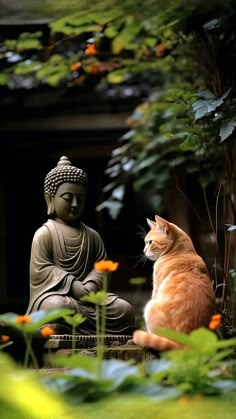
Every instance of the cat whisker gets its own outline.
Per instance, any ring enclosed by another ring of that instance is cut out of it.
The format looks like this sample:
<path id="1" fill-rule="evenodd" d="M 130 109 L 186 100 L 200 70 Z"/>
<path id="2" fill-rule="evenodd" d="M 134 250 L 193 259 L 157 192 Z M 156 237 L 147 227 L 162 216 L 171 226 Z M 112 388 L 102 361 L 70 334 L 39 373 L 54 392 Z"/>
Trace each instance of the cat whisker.
<path id="1" fill-rule="evenodd" d="M 147 261 L 147 259 L 145 255 L 143 254 L 141 254 L 137 256 L 134 258 L 138 260 L 137 261 L 133 267 L 132 269 L 135 269 L 138 265 L 142 264 L 142 267 L 144 267 Z"/>
<path id="2" fill-rule="evenodd" d="M 142 225 L 137 225 L 137 228 L 140 230 L 135 234 L 139 235 L 142 239 L 144 239 L 147 233 L 147 232 Z"/>

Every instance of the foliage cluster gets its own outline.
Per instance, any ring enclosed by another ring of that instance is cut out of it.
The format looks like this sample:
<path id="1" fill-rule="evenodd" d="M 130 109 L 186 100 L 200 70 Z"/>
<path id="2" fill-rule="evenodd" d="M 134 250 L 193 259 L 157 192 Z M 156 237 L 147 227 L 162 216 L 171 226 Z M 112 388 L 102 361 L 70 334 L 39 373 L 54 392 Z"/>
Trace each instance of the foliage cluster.
<path id="1" fill-rule="evenodd" d="M 65 412 L 69 415 L 69 406 L 80 406 L 85 403 L 96 403 L 100 400 L 108 400 L 112 397 L 145 397 L 147 402 L 152 401 L 158 403 L 168 400 L 180 400 L 184 397 L 207 397 L 230 398 L 232 404 L 235 400 L 236 375 L 235 360 L 232 356 L 236 343 L 236 339 L 220 340 L 213 331 L 204 328 L 193 331 L 190 335 L 174 332 L 158 328 L 157 333 L 184 344 L 188 348 L 168 352 L 161 354 L 159 359 L 155 359 L 138 364 L 133 361 L 124 361 L 115 359 L 105 360 L 84 355 L 75 352 L 70 357 L 55 355 L 51 356 L 50 363 L 56 367 L 63 367 L 48 374 L 47 370 L 27 370 L 17 365 L 2 351 L 0 355 L 2 378 L 5 384 L 0 391 L 0 400 L 1 408 L 13 414 L 28 414 L 28 417 L 38 418 L 41 413 L 40 403 L 46 403 L 45 418 Z M 57 318 L 72 318 L 69 324 L 73 323 L 73 315 L 66 309 L 52 312 L 42 311 L 37 312 L 31 317 L 31 321 L 19 322 L 19 316 L 15 313 L 8 313 L 1 315 L 0 322 L 17 328 L 22 331 L 28 340 L 32 341 L 32 337 L 39 331 L 38 327 L 48 321 L 52 321 Z M 78 321 L 75 314 L 74 323 Z"/>
<path id="2" fill-rule="evenodd" d="M 236 125 L 235 68 L 235 0 L 205 2 L 201 0 L 182 1 L 172 0 L 148 0 L 144 5 L 142 1 L 126 0 L 122 2 L 106 0 L 89 3 L 81 2 L 75 12 L 73 1 L 69 10 L 73 13 L 53 19 L 44 32 L 21 33 L 17 39 L 1 39 L 1 63 L 0 84 L 11 89 L 22 87 L 32 88 L 39 85 L 79 87 L 104 84 L 108 85 L 125 83 L 135 74 L 140 74 L 144 71 L 157 72 L 161 75 L 161 82 L 148 100 L 137 108 L 128 121 L 130 128 L 114 151 L 107 169 L 110 181 L 103 191 L 109 195 L 97 209 L 107 208 L 114 219 L 122 208 L 126 185 L 131 181 L 136 191 L 151 188 L 153 196 L 163 199 L 169 182 L 180 168 L 197 175 L 204 190 L 211 183 L 215 185 L 216 206 L 214 215 L 207 208 L 210 224 L 215 240 L 216 257 L 219 251 L 219 232 L 225 234 L 223 247 L 220 276 L 216 271 L 219 260 L 216 258 L 214 284 L 220 295 L 221 309 L 226 310 L 228 293 L 232 291 L 230 298 L 234 299 L 235 289 L 227 287 L 230 280 L 229 272 L 236 267 L 231 248 L 231 239 L 236 221 L 235 129 Z M 223 218 L 218 220 L 219 206 Z"/>
<path id="3" fill-rule="evenodd" d="M 76 352 L 72 341 L 73 352 L 70 357 L 66 356 L 54 355 L 50 357 L 51 365 L 63 368 L 50 373 L 42 370 L 38 373 L 32 342 L 34 337 L 46 330 L 48 337 L 54 331 L 44 324 L 62 319 L 74 328 L 73 333 L 78 325 L 84 321 L 81 315 L 65 308 L 51 311 L 40 310 L 29 315 L 18 315 L 14 313 L 7 313 L 0 315 L 0 324 L 17 329 L 22 333 L 26 343 L 25 369 L 19 368 L 1 351 L 0 360 L 3 381 L 6 385 L 0 387 L 0 406 L 11 415 L 16 414 L 20 418 L 25 413 L 36 419 L 40 417 L 38 413 L 39 403 L 48 403 L 44 418 L 50 417 L 53 408 L 56 415 L 65 412 L 72 417 L 68 406 L 79 406 L 85 403 L 95 403 L 110 396 L 115 397 L 140 397 L 157 402 L 162 402 L 166 400 L 177 400 L 184 395 L 193 397 L 197 396 L 204 397 L 214 396 L 223 397 L 231 397 L 234 403 L 235 398 L 236 376 L 235 359 L 232 357 L 236 343 L 236 339 L 221 340 L 213 331 L 203 328 L 194 331 L 188 335 L 160 328 L 156 332 L 161 335 L 181 343 L 185 348 L 161 354 L 159 359 L 137 363 L 133 360 L 125 361 L 115 359 L 103 360 L 104 342 L 105 325 L 102 320 L 106 317 L 104 312 L 108 275 L 117 269 L 118 264 L 111 261 L 100 261 L 95 264 L 95 268 L 104 272 L 104 283 L 103 290 L 87 296 L 86 301 L 95 305 L 97 317 L 96 327 L 97 351 L 95 358 Z M 0 349 L 6 349 L 7 336 L 1 336 L 3 343 Z M 30 371 L 25 371 L 31 356 L 30 366 L 37 368 Z M 214 323 L 214 328 L 219 325 L 219 321 Z M 52 403 L 48 402 L 51 394 L 52 398 Z M 104 326 L 100 329 L 100 322 Z M 24 386 L 21 380 L 25 380 Z M 8 342 L 14 344 L 18 342 Z"/>

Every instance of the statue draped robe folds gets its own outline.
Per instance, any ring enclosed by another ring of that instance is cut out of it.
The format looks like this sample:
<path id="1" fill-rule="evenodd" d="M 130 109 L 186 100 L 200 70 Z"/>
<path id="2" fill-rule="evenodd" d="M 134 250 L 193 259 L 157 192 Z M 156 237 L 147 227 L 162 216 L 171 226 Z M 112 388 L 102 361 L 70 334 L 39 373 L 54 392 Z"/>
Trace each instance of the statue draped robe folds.
<path id="1" fill-rule="evenodd" d="M 92 291 L 96 292 L 102 288 L 103 274 L 101 272 L 94 270 L 94 262 L 101 260 L 107 259 L 106 251 L 102 240 L 99 234 L 91 228 L 80 222 L 79 229 L 67 225 L 50 219 L 41 227 L 35 233 L 32 244 L 30 266 L 30 299 L 27 314 L 45 307 L 45 304 L 52 302 L 52 308 L 55 308 L 53 302 L 62 297 L 66 307 L 69 307 L 82 314 L 86 317 L 86 321 L 79 327 L 79 332 L 86 334 L 95 333 L 95 308 L 92 304 L 83 302 L 72 296 L 71 288 L 73 281 L 78 281 L 78 288 L 82 296 L 88 294 Z M 110 292 L 106 301 L 106 333 L 111 334 L 132 334 L 134 327 L 134 316 L 133 309 L 129 303 Z"/>

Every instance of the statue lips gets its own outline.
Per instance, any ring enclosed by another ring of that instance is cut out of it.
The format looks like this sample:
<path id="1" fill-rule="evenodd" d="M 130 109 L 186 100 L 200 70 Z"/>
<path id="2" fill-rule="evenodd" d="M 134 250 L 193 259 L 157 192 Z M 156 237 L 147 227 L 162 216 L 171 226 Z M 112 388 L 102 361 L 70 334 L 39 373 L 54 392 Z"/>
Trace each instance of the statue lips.
<path id="1" fill-rule="evenodd" d="M 69 214 L 76 216 L 79 215 L 79 209 L 77 208 L 71 208 L 69 212 Z"/>

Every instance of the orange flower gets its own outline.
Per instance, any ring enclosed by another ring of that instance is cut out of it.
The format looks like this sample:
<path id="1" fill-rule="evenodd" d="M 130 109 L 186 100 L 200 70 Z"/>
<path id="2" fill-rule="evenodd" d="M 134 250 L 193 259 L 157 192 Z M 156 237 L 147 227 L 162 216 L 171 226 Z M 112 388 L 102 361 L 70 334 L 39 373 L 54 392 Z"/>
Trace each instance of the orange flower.
<path id="1" fill-rule="evenodd" d="M 82 75 L 73 80 L 73 85 L 82 85 L 84 82 L 86 78 L 85 75 Z"/>
<path id="2" fill-rule="evenodd" d="M 95 55 L 99 52 L 98 51 L 96 47 L 95 44 L 88 44 L 86 49 L 85 52 L 86 55 Z"/>
<path id="3" fill-rule="evenodd" d="M 95 270 L 105 272 L 112 272 L 117 270 L 119 264 L 118 262 L 114 262 L 110 260 L 103 260 L 96 262 L 94 265 Z"/>
<path id="4" fill-rule="evenodd" d="M 96 74 L 100 73 L 100 66 L 95 64 L 91 64 L 88 69 L 88 72 L 91 74 Z"/>
<path id="5" fill-rule="evenodd" d="M 27 315 L 21 315 L 17 316 L 16 322 L 19 323 L 30 323 L 31 321 L 31 317 Z"/>
<path id="6" fill-rule="evenodd" d="M 80 62 L 76 62 L 78 63 L 75 63 L 70 66 L 70 70 L 72 71 L 76 71 L 82 67 L 82 64 Z"/>
<path id="7" fill-rule="evenodd" d="M 8 342 L 10 339 L 11 338 L 7 335 L 2 335 L 1 337 L 1 341 L 4 342 Z"/>
<path id="8" fill-rule="evenodd" d="M 163 57 L 166 51 L 166 47 L 164 43 L 161 43 L 156 46 L 156 50 L 155 55 L 158 57 Z"/>
<path id="9" fill-rule="evenodd" d="M 42 336 L 46 338 L 55 333 L 54 329 L 52 327 L 48 326 L 44 326 L 41 330 L 40 332 Z"/>
<path id="10" fill-rule="evenodd" d="M 222 316 L 221 314 L 216 314 L 212 316 L 209 324 L 209 329 L 213 330 L 217 329 L 220 325 L 221 324 Z"/>

